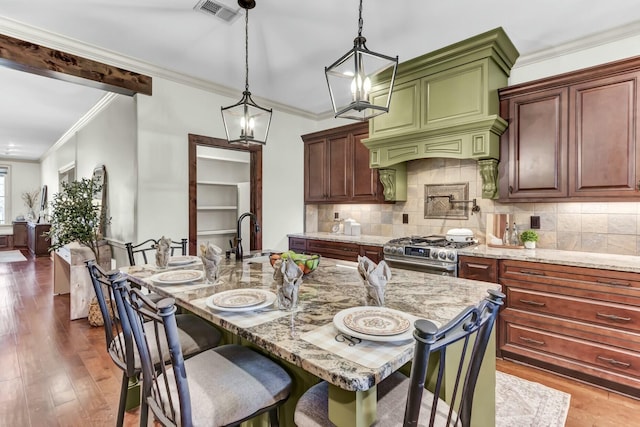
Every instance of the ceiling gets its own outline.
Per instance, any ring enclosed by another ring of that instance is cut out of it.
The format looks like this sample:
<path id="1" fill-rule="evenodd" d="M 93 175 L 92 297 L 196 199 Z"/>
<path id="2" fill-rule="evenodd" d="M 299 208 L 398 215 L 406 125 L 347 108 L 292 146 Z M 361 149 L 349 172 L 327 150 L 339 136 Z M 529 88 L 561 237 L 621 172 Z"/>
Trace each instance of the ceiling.
<path id="1" fill-rule="evenodd" d="M 3 23 L 21 24 L 72 39 L 116 57 L 209 81 L 237 92 L 238 100 L 244 85 L 244 17 L 227 24 L 216 17 L 193 10 L 198 0 L 0 0 L 0 33 Z M 534 2 L 514 2 L 510 0 L 393 1 L 365 0 L 363 6 L 363 32 L 370 50 L 389 55 L 398 55 L 401 62 L 500 26 L 504 28 L 522 57 L 612 29 L 640 23 L 637 0 L 590 1 L 587 8 L 584 0 L 541 0 Z M 331 108 L 323 69 L 350 49 L 357 34 L 358 0 L 301 1 L 297 0 L 257 0 L 257 6 L 249 13 L 249 80 L 251 92 L 268 108 L 270 102 L 291 107 L 311 116 L 324 116 Z M 102 91 L 0 67 L 0 157 L 37 160 L 59 139 L 104 95 Z M 234 0 L 213 0 L 237 11 L 238 7 Z"/>

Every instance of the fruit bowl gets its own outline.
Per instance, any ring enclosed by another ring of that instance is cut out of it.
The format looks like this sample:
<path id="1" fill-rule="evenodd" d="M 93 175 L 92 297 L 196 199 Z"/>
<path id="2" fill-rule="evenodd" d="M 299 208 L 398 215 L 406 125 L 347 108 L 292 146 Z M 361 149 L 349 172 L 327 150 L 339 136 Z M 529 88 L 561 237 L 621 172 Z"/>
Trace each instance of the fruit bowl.
<path id="1" fill-rule="evenodd" d="M 288 251 L 281 253 L 274 253 L 270 255 L 270 262 L 272 266 L 275 266 L 276 261 L 280 259 L 286 259 L 290 257 L 298 266 L 302 271 L 305 275 L 310 273 L 318 267 L 320 259 L 320 254 L 304 254 L 296 253 L 292 251 Z"/>

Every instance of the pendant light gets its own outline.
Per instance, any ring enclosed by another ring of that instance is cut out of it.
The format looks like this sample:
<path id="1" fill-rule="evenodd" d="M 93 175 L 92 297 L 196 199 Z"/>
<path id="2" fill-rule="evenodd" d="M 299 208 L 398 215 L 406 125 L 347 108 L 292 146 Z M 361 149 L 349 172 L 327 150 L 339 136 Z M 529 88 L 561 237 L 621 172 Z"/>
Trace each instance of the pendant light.
<path id="1" fill-rule="evenodd" d="M 354 40 L 354 47 L 330 66 L 325 68 L 325 73 L 331 97 L 332 106 L 336 117 L 346 118 L 364 121 L 370 118 L 388 112 L 398 63 L 398 57 L 391 57 L 370 51 L 366 46 L 366 38 L 362 36 L 363 21 L 362 16 L 362 0 L 360 0 L 358 28 L 358 35 Z M 390 83 L 388 90 L 377 92 L 374 100 L 370 99 L 372 85 L 380 73 L 390 73 Z"/>
<path id="2" fill-rule="evenodd" d="M 239 6 L 245 9 L 245 89 L 239 102 L 233 105 L 221 108 L 222 115 L 226 134 L 228 142 L 232 144 L 266 144 L 272 114 L 272 110 L 258 106 L 252 99 L 249 89 L 248 74 L 248 21 L 249 9 L 254 8 L 256 4 L 254 0 L 238 0 Z"/>

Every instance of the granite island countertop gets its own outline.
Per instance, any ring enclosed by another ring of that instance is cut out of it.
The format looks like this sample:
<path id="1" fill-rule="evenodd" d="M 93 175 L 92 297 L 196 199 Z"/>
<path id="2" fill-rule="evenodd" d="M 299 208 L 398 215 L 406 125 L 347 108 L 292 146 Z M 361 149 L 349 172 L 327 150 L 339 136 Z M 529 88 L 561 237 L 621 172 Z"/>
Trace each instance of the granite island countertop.
<path id="1" fill-rule="evenodd" d="M 232 260 L 224 260 L 221 265 L 220 279 L 216 284 L 196 283 L 170 285 L 154 283 L 149 277 L 154 272 L 138 267 L 130 275 L 131 280 L 160 294 L 174 297 L 179 305 L 217 325 L 312 374 L 345 390 L 356 391 L 367 390 L 398 369 L 413 357 L 413 340 L 398 345 L 399 352 L 374 369 L 331 352 L 302 339 L 305 334 L 322 327 L 331 329 L 334 315 L 343 309 L 365 305 L 365 289 L 356 268 L 357 263 L 323 258 L 317 270 L 305 276 L 300 289 L 298 310 L 292 313 L 281 312 L 277 309 L 263 312 L 227 313 L 213 310 L 206 305 L 207 297 L 225 290 L 244 288 L 250 288 L 274 291 L 273 269 L 268 260 L 236 262 Z M 385 295 L 385 307 L 396 309 L 408 314 L 445 324 L 470 305 L 474 305 L 487 296 L 487 289 L 501 289 L 498 284 L 428 274 L 400 269 L 392 269 L 392 279 L 387 284 Z M 250 316 L 256 316 L 253 325 Z"/>

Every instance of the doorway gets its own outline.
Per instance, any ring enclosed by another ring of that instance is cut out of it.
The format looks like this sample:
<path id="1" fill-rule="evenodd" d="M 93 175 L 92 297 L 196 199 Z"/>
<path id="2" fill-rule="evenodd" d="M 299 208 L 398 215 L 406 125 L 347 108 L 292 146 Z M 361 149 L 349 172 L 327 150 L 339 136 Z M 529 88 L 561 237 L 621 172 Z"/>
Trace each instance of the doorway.
<path id="1" fill-rule="evenodd" d="M 189 255 L 198 255 L 198 243 L 199 235 L 198 221 L 199 213 L 206 209 L 211 209 L 211 205 L 207 207 L 198 204 L 198 190 L 199 184 L 198 175 L 199 156 L 203 157 L 204 147 L 246 152 L 249 156 L 249 210 L 255 214 L 259 223 L 262 224 L 262 146 L 230 145 L 227 140 L 199 135 L 188 134 L 189 187 Z M 224 242 L 231 235 L 235 236 L 235 221 L 232 228 L 227 230 L 221 229 L 212 242 L 220 242 L 219 246 L 224 250 L 228 249 Z M 262 249 L 262 231 L 250 234 L 249 242 L 250 250 Z M 225 195 L 225 190 L 221 189 L 221 196 Z M 227 216 L 231 210 L 227 208 Z M 240 207 L 241 203 L 236 205 Z"/>

